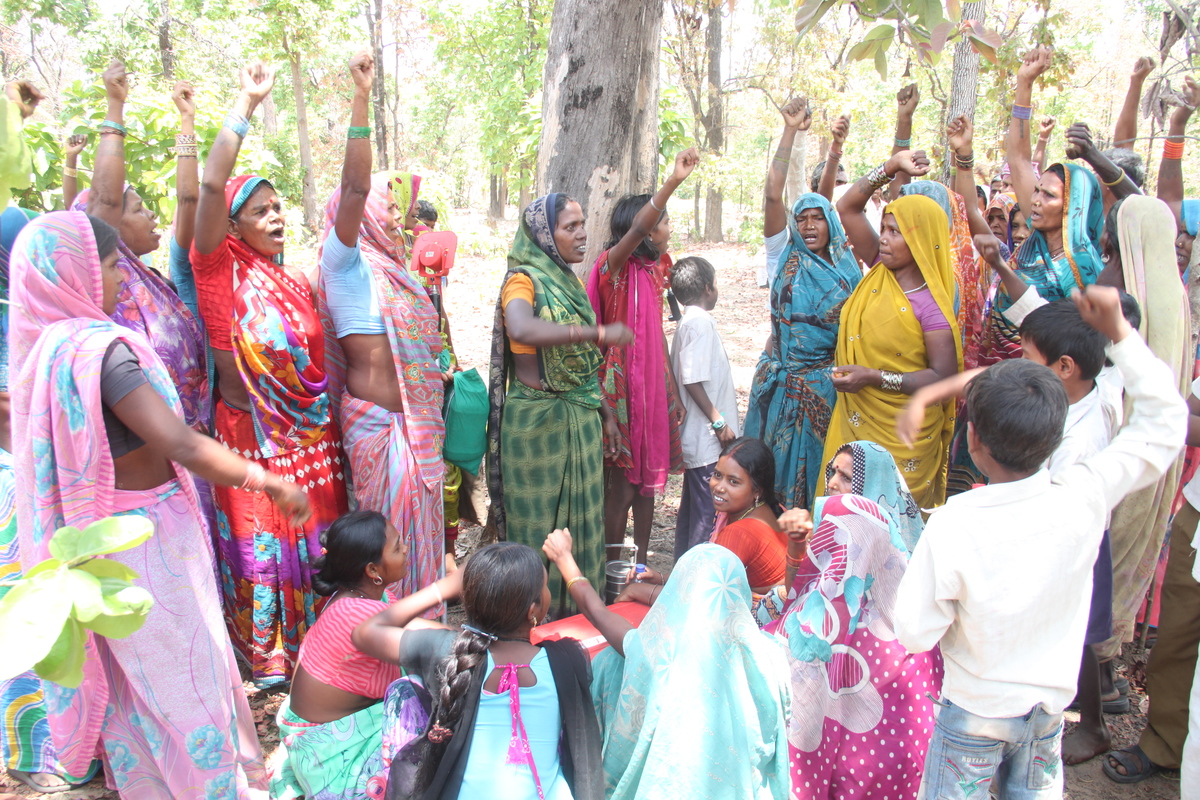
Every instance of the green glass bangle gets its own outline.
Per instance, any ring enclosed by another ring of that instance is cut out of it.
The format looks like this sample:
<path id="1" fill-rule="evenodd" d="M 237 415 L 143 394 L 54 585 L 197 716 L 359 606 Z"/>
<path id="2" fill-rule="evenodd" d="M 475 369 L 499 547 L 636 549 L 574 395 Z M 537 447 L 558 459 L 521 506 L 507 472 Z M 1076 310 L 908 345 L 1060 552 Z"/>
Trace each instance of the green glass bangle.
<path id="1" fill-rule="evenodd" d="M 372 129 L 366 126 L 349 126 L 347 135 L 349 139 L 368 139 L 371 137 Z"/>
<path id="2" fill-rule="evenodd" d="M 97 128 L 109 128 L 119 132 L 123 135 L 127 133 L 127 129 L 122 124 L 106 119 L 97 126 Z"/>

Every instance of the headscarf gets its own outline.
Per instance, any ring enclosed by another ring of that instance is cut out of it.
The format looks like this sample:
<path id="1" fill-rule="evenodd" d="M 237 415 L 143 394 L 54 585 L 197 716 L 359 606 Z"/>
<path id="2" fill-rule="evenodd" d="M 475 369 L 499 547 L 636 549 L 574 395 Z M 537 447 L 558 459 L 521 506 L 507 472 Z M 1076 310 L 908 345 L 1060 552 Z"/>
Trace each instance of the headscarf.
<path id="1" fill-rule="evenodd" d="M 560 193 L 551 193 L 535 200 L 527 206 L 522 216 L 523 225 L 538 248 L 562 269 L 570 269 L 558 250 L 554 235 L 557 223 L 557 203 Z"/>
<path id="2" fill-rule="evenodd" d="M 1197 236 L 1200 231 L 1200 199 L 1186 199 L 1182 201 L 1181 215 L 1184 223 L 1186 232 L 1192 236 Z"/>
<path id="3" fill-rule="evenodd" d="M 1051 302 L 1070 296 L 1071 288 L 1082 288 L 1095 282 L 1103 266 L 1099 248 L 1099 241 L 1103 226 L 1103 204 L 1098 181 L 1091 171 L 1074 164 L 1064 164 L 1064 173 L 1062 237 L 1065 254 L 1057 261 L 1052 257 L 1043 232 L 1034 230 L 1016 254 L 1016 271 L 1025 282 L 1036 287 L 1042 297 Z M 1012 302 L 1005 293 L 996 300 L 1000 311 L 1006 310 Z"/>
<path id="4" fill-rule="evenodd" d="M 592 689 L 602 729 L 604 765 L 609 800 L 668 797 L 788 798 L 789 787 L 785 709 L 790 705 L 789 677 L 782 649 L 759 629 L 750 610 L 751 594 L 743 564 L 724 547 L 705 543 L 690 549 L 680 560 L 641 625 L 624 636 L 624 659 L 609 648 L 595 657 Z"/>
<path id="5" fill-rule="evenodd" d="M 876 503 L 890 518 L 908 554 L 912 553 L 923 530 L 923 522 L 918 505 L 913 498 L 891 454 L 883 447 L 873 442 L 865 441 L 855 441 L 843 446 L 851 455 L 853 467 L 851 494 L 863 497 Z M 834 463 L 831 459 L 825 469 L 826 485 L 834 474 Z"/>
<path id="6" fill-rule="evenodd" d="M 998 176 L 998 179 L 1002 181 L 1011 177 L 1011 169 L 1007 161 L 1003 163 Z M 1030 164 L 1035 180 L 1040 179 L 1040 169 L 1037 163 L 1030 162 Z"/>
<path id="7" fill-rule="evenodd" d="M 805 193 L 797 199 L 788 218 L 789 242 L 781 257 L 771 291 L 772 310 L 792 309 L 792 319 L 796 319 L 797 303 L 802 307 L 817 304 L 818 298 L 806 296 L 808 291 L 817 288 L 810 285 L 815 271 L 836 281 L 848 292 L 852 291 L 862 277 L 862 272 L 851 250 L 839 216 L 826 198 L 818 193 Z M 802 212 L 816 207 L 823 212 L 827 225 L 829 240 L 828 248 L 829 262 L 807 247 L 799 230 L 798 219 Z M 818 289 L 824 294 L 825 288 Z"/>
<path id="8" fill-rule="evenodd" d="M 9 296 L 9 267 L 12 248 L 17 235 L 36 214 L 14 206 L 10 206 L 0 213 L 0 302 L 0 331 L 0 392 L 8 392 L 9 374 L 8 342 Z"/>
<path id="9" fill-rule="evenodd" d="M 985 211 L 984 216 L 985 222 L 990 217 L 993 211 L 1000 211 L 1004 216 L 1007 232 L 1006 236 L 1001 242 L 1004 246 L 1002 255 L 1007 261 L 1013 245 L 1012 234 L 1011 212 L 1017 206 L 1017 200 L 1015 194 L 1011 192 L 997 192 L 991 199 Z"/>
<path id="10" fill-rule="evenodd" d="M 207 340 L 200 319 L 190 311 L 170 284 L 158 273 L 146 265 L 128 247 L 123 240 L 119 240 L 117 265 L 121 272 L 125 289 L 112 316 L 112 320 L 123 326 L 142 333 L 147 337 L 167 368 L 177 389 L 184 411 L 184 420 L 187 425 L 210 427 L 212 410 L 205 344 Z M 86 212 L 91 188 L 87 188 L 77 195 L 73 210 Z M 122 189 L 122 197 L 132 187 L 125 185 Z"/>
<path id="11" fill-rule="evenodd" d="M 420 176 L 412 173 L 402 172 L 393 172 L 388 175 L 390 179 L 390 190 L 398 206 L 403 209 L 406 215 L 415 213 L 421 180 Z"/>

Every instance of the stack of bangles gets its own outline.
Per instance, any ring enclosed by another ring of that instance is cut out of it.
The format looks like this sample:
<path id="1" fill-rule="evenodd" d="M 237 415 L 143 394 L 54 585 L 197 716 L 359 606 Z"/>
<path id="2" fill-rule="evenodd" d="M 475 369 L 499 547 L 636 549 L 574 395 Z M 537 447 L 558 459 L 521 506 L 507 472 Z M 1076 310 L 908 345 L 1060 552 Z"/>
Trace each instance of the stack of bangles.
<path id="1" fill-rule="evenodd" d="M 369 126 L 349 126 L 347 134 L 348 139 L 370 139 L 372 130 Z"/>
<path id="2" fill-rule="evenodd" d="M 834 162 L 838 162 L 842 156 L 842 152 L 838 150 L 834 150 L 833 147 L 830 147 L 827 156 L 827 161 Z"/>
<path id="3" fill-rule="evenodd" d="M 596 325 L 596 344 L 602 347 L 604 346 L 606 337 L 605 330 L 605 326 L 601 325 Z"/>
<path id="4" fill-rule="evenodd" d="M 885 173 L 886 163 L 871 170 L 866 177 L 871 188 L 872 192 L 887 185 L 891 182 L 892 178 Z"/>
<path id="5" fill-rule="evenodd" d="M 964 157 L 955 152 L 954 155 L 954 162 L 956 167 L 961 170 L 970 172 L 973 171 L 974 165 L 974 158 L 972 153 Z"/>
<path id="6" fill-rule="evenodd" d="M 912 141 L 911 137 L 902 139 L 898 137 L 894 139 L 894 146 L 901 149 L 906 150 L 911 148 Z"/>
<path id="7" fill-rule="evenodd" d="M 1163 159 L 1182 160 L 1184 153 L 1184 140 L 1174 141 L 1168 139 L 1164 141 L 1163 154 Z"/>
<path id="8" fill-rule="evenodd" d="M 265 469 L 259 464 L 254 462 L 248 462 L 245 477 L 242 484 L 238 488 L 245 491 L 256 493 L 263 491 L 265 487 L 267 474 Z"/>
<path id="9" fill-rule="evenodd" d="M 885 391 L 896 392 L 900 392 L 902 387 L 903 373 L 887 370 L 880 370 L 881 376 L 881 383 L 880 388 Z"/>
<path id="10" fill-rule="evenodd" d="M 122 124 L 109 120 L 103 120 L 97 127 L 101 135 L 112 134 L 118 135 L 124 138 L 127 134 L 127 129 Z"/>
<path id="11" fill-rule="evenodd" d="M 175 146 L 174 151 L 177 158 L 196 158 L 198 154 L 197 140 L 195 134 L 177 134 L 175 137 Z"/>
<path id="12" fill-rule="evenodd" d="M 590 586 L 590 581 L 584 576 L 580 575 L 568 581 L 566 587 L 568 595 L 569 595 L 573 586 L 577 583 L 581 581 L 588 582 Z"/>
<path id="13" fill-rule="evenodd" d="M 250 124 L 247 118 L 238 114 L 231 113 L 226 116 L 223 124 L 223 128 L 227 128 L 237 135 L 240 139 L 244 139 L 248 133 Z"/>
<path id="14" fill-rule="evenodd" d="M 1032 106 L 1025 106 L 1014 104 L 1012 107 L 1012 117 L 1023 120 L 1030 120 L 1032 117 Z"/>
<path id="15" fill-rule="evenodd" d="M 805 559 L 801 558 L 793 558 L 787 554 L 786 559 L 787 566 L 792 567 L 798 567 L 802 565 Z"/>

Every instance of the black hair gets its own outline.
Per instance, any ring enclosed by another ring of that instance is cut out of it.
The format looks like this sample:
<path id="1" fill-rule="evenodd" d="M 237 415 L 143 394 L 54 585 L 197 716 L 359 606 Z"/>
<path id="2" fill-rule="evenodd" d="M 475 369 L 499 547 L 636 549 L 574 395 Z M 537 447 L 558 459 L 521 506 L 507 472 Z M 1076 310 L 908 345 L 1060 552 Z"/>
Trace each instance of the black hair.
<path id="1" fill-rule="evenodd" d="M 1066 181 L 1066 171 L 1064 165 L 1060 163 L 1054 163 L 1046 170 L 1056 175 L 1065 185 Z M 1064 198 L 1065 203 L 1066 198 Z"/>
<path id="2" fill-rule="evenodd" d="M 263 179 L 246 198 L 238 209 L 237 213 L 229 215 L 234 221 L 238 221 L 241 214 L 249 204 L 255 195 L 256 195 L 265 188 L 270 188 L 273 192 L 275 189 L 273 184 L 270 180 Z"/>
<path id="3" fill-rule="evenodd" d="M 474 670 L 486 668 L 486 653 L 492 640 L 488 636 L 504 636 L 520 629 L 527 622 L 530 605 L 540 602 L 546 579 L 546 572 L 541 556 L 530 547 L 514 542 L 500 542 L 485 546 L 468 559 L 463 569 L 462 601 L 467 625 L 487 635 L 481 636 L 464 628 L 454 640 L 450 653 L 439 667 L 440 689 L 434 699 L 429 728 L 432 733 L 435 725 L 452 732 L 437 742 L 427 738 L 416 780 L 417 787 L 422 792 L 429 787 L 445 752 L 449 740 L 461 720 Z"/>
<path id="4" fill-rule="evenodd" d="M 1119 290 L 1122 315 L 1135 331 L 1140 329 L 1142 321 L 1142 312 L 1140 305 L 1135 297 L 1123 290 Z"/>
<path id="5" fill-rule="evenodd" d="M 561 213 L 569 203 L 574 202 L 574 199 L 565 193 L 558 193 L 556 200 L 554 209 L 556 214 Z"/>
<path id="6" fill-rule="evenodd" d="M 1073 301 L 1064 299 L 1038 307 L 1026 316 L 1019 329 L 1021 339 L 1030 341 L 1045 358 L 1049 366 L 1065 355 L 1075 362 L 1085 380 L 1094 379 L 1099 373 L 1104 363 L 1107 338 L 1093 327 L 1084 321 Z"/>
<path id="7" fill-rule="evenodd" d="M 653 198 L 649 193 L 638 195 L 627 195 L 618 201 L 612 212 L 610 222 L 610 240 L 605 246 L 606 250 L 615 246 L 633 226 L 634 220 L 637 215 Z M 649 236 L 645 236 L 635 249 L 632 255 L 649 261 L 658 261 L 661 255 L 657 247 L 650 243 Z M 659 221 L 665 218 L 667 211 L 660 212 Z"/>
<path id="8" fill-rule="evenodd" d="M 692 256 L 681 259 L 673 265 L 671 272 L 671 288 L 677 300 L 685 305 L 694 305 L 707 288 L 715 286 L 715 269 L 711 263 L 704 258 Z"/>
<path id="9" fill-rule="evenodd" d="M 989 367 L 969 384 L 966 395 L 966 406 L 969 420 L 979 441 L 988 449 L 992 458 L 1004 468 L 1020 473 L 1031 474 L 1050 458 L 1061 442 L 1068 406 L 1068 399 L 1062 383 L 1050 369 L 1025 359 L 1011 359 Z"/>
<path id="10" fill-rule="evenodd" d="M 824 171 L 826 161 L 822 160 L 815 165 L 810 181 L 810 191 L 814 193 L 818 192 L 819 183 Z M 845 167 L 839 163 L 838 170 L 845 170 Z"/>
<path id="11" fill-rule="evenodd" d="M 1101 152 L 1106 157 L 1122 170 L 1127 177 L 1141 190 L 1145 179 L 1145 168 L 1143 158 L 1130 148 L 1114 147 Z"/>
<path id="12" fill-rule="evenodd" d="M 759 492 L 760 502 L 772 509 L 777 515 L 783 513 L 784 509 L 777 499 L 775 487 L 775 459 L 772 450 L 759 439 L 743 436 L 726 445 L 721 453 L 722 457 L 730 457 L 745 470 Z"/>
<path id="13" fill-rule="evenodd" d="M 325 552 L 313 562 L 312 586 L 315 592 L 323 596 L 329 596 L 341 589 L 354 587 L 361 584 L 367 565 L 381 562 L 387 536 L 387 519 L 377 511 L 356 511 L 340 515 L 319 537 Z"/>
<path id="14" fill-rule="evenodd" d="M 977 184 L 976 189 L 977 197 L 986 201 L 988 201 L 988 196 L 986 192 L 982 186 Z"/>
<path id="15" fill-rule="evenodd" d="M 88 218 L 96 244 L 99 258 L 102 261 L 110 256 L 117 250 L 119 242 L 119 233 L 115 228 L 100 218 L 89 214 Z"/>
<path id="16" fill-rule="evenodd" d="M 1121 207 L 1127 198 L 1122 198 L 1114 202 L 1105 216 L 1104 225 L 1104 233 L 1107 234 L 1109 245 L 1113 251 L 1117 253 L 1119 258 L 1120 249 L 1119 230 L 1119 212 Z"/>
<path id="17" fill-rule="evenodd" d="M 436 223 L 438 221 L 439 215 L 433 204 L 427 200 L 419 199 L 417 203 L 417 209 L 416 214 L 417 218 L 424 221 Z"/>

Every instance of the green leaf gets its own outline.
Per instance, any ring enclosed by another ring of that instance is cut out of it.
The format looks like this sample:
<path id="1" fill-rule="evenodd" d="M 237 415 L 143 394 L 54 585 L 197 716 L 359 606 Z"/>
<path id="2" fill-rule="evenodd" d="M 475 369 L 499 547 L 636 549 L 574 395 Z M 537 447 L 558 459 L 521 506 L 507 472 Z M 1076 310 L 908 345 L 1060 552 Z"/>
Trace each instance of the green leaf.
<path id="1" fill-rule="evenodd" d="M 875 52 L 875 66 L 877 71 L 883 80 L 887 79 L 887 71 L 888 64 L 886 56 L 886 47 L 882 47 Z"/>
<path id="2" fill-rule="evenodd" d="M 50 571 L 22 580 L 0 600 L 0 679 L 12 678 L 28 670 L 49 653 L 72 609 L 72 601 L 67 589 L 66 571 Z"/>
<path id="3" fill-rule="evenodd" d="M 69 569 L 65 574 L 67 579 L 66 588 L 69 593 L 73 603 L 73 617 L 80 622 L 88 622 L 105 611 L 105 605 L 101 590 L 100 581 L 94 576 L 81 570 Z"/>
<path id="4" fill-rule="evenodd" d="M 153 523 L 144 517 L 136 516 L 106 517 L 89 525 L 81 531 L 70 527 L 58 529 L 52 538 L 49 546 L 52 555 L 68 562 L 130 549 L 146 541 L 154 532 Z M 60 534 L 65 537 L 60 541 Z"/>
<path id="5" fill-rule="evenodd" d="M 75 619 L 67 619 L 49 653 L 35 665 L 34 669 L 40 677 L 68 688 L 76 688 L 82 683 L 85 654 L 86 631 Z"/>
<path id="6" fill-rule="evenodd" d="M 805 0 L 797 12 L 795 23 L 797 33 L 802 36 L 811 30 L 817 24 L 827 11 L 835 5 L 838 0 Z"/>
<path id="7" fill-rule="evenodd" d="M 117 579 L 129 582 L 134 580 L 139 576 L 136 572 L 118 561 L 102 558 L 96 558 L 83 563 L 74 568 L 89 573 L 99 579 Z"/>
<path id="8" fill-rule="evenodd" d="M 125 638 L 140 629 L 153 605 L 153 597 L 144 589 L 130 585 L 121 578 L 101 578 L 100 582 L 103 599 L 103 613 L 83 623 L 84 627 L 109 638 Z"/>

